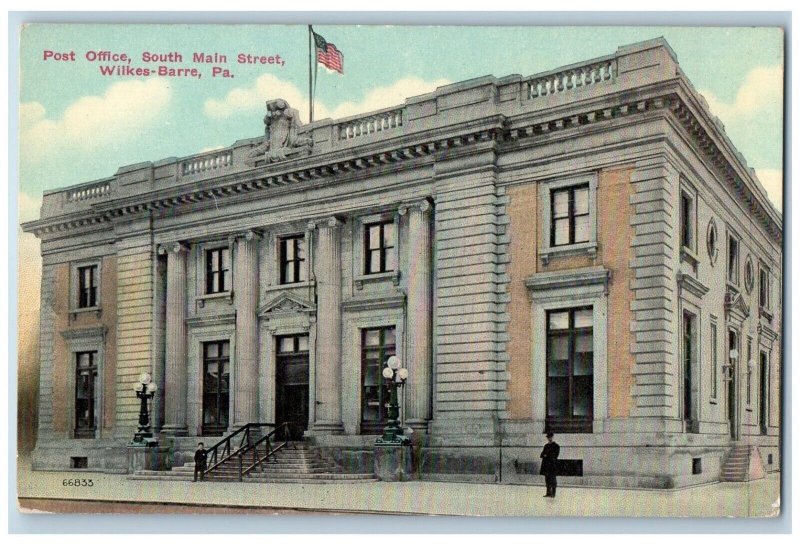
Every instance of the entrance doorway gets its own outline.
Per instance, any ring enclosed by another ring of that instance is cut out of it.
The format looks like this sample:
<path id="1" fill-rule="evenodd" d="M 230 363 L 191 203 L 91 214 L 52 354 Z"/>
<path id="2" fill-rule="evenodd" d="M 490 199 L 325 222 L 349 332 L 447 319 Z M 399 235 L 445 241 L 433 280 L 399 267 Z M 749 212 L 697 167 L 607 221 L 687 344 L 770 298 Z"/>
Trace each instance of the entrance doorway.
<path id="1" fill-rule="evenodd" d="M 289 437 L 282 437 L 298 440 L 302 439 L 304 431 L 308 429 L 309 411 L 309 341 L 307 335 L 276 336 L 276 424 L 290 422 Z"/>
<path id="2" fill-rule="evenodd" d="M 729 341 L 728 345 L 729 351 L 728 355 L 729 359 L 729 369 L 727 397 L 727 404 L 730 435 L 733 440 L 738 439 L 737 418 L 737 361 L 739 357 L 739 343 L 737 331 L 729 330 Z"/>

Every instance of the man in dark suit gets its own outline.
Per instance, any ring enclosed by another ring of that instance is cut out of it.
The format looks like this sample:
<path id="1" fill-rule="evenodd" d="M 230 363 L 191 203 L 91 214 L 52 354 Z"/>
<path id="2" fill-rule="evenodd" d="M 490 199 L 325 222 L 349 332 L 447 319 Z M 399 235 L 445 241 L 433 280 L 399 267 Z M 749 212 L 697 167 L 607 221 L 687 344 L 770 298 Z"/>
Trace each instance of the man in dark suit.
<path id="1" fill-rule="evenodd" d="M 194 459 L 195 463 L 194 468 L 194 481 L 196 482 L 198 478 L 198 473 L 200 476 L 200 480 L 204 480 L 204 471 L 206 470 L 207 456 L 207 452 L 204 448 L 204 444 L 202 443 L 198 443 L 198 447 L 194 455 Z"/>
<path id="2" fill-rule="evenodd" d="M 544 497 L 549 497 L 554 498 L 556 493 L 556 486 L 557 462 L 560 450 L 559 445 L 553 440 L 554 434 L 549 431 L 546 436 L 548 442 L 544 447 L 540 456 L 542 459 L 540 474 L 545 476 L 546 488 L 546 493 Z"/>

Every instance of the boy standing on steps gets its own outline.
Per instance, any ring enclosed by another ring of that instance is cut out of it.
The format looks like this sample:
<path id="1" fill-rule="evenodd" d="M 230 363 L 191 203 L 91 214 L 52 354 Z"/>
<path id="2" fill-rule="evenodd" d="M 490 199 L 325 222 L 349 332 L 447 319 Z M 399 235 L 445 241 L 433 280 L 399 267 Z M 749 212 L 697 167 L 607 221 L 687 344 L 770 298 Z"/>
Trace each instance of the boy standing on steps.
<path id="1" fill-rule="evenodd" d="M 200 476 L 200 480 L 204 480 L 204 473 L 206 469 L 207 452 L 204 448 L 204 443 L 200 442 L 196 451 L 194 455 L 194 482 L 198 481 L 198 472 Z"/>

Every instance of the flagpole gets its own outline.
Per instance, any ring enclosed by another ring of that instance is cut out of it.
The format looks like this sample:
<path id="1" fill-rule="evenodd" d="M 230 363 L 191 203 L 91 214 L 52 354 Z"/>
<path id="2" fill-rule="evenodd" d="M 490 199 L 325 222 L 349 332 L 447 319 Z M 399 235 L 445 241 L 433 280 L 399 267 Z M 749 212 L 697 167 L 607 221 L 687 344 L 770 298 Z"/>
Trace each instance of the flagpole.
<path id="1" fill-rule="evenodd" d="M 308 24 L 309 36 L 309 123 L 313 123 L 313 102 L 312 79 L 312 68 L 314 61 L 314 43 L 312 26 Z"/>

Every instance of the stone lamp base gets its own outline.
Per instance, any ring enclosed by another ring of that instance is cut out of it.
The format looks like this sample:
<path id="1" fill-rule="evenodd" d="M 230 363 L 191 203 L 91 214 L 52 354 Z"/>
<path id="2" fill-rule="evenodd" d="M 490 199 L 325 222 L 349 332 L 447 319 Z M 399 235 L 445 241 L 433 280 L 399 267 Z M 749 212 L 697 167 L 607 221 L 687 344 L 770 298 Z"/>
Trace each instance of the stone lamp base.
<path id="1" fill-rule="evenodd" d="M 408 481 L 414 479 L 412 459 L 412 447 L 408 444 L 397 443 L 393 444 L 376 444 L 374 448 L 374 474 L 382 481 L 396 482 L 401 481 Z"/>
<path id="2" fill-rule="evenodd" d="M 165 446 L 159 446 L 158 442 L 152 438 L 139 443 L 135 442 L 130 442 L 127 448 L 128 473 L 132 474 L 139 470 L 167 471 L 171 468 L 169 447 Z"/>

